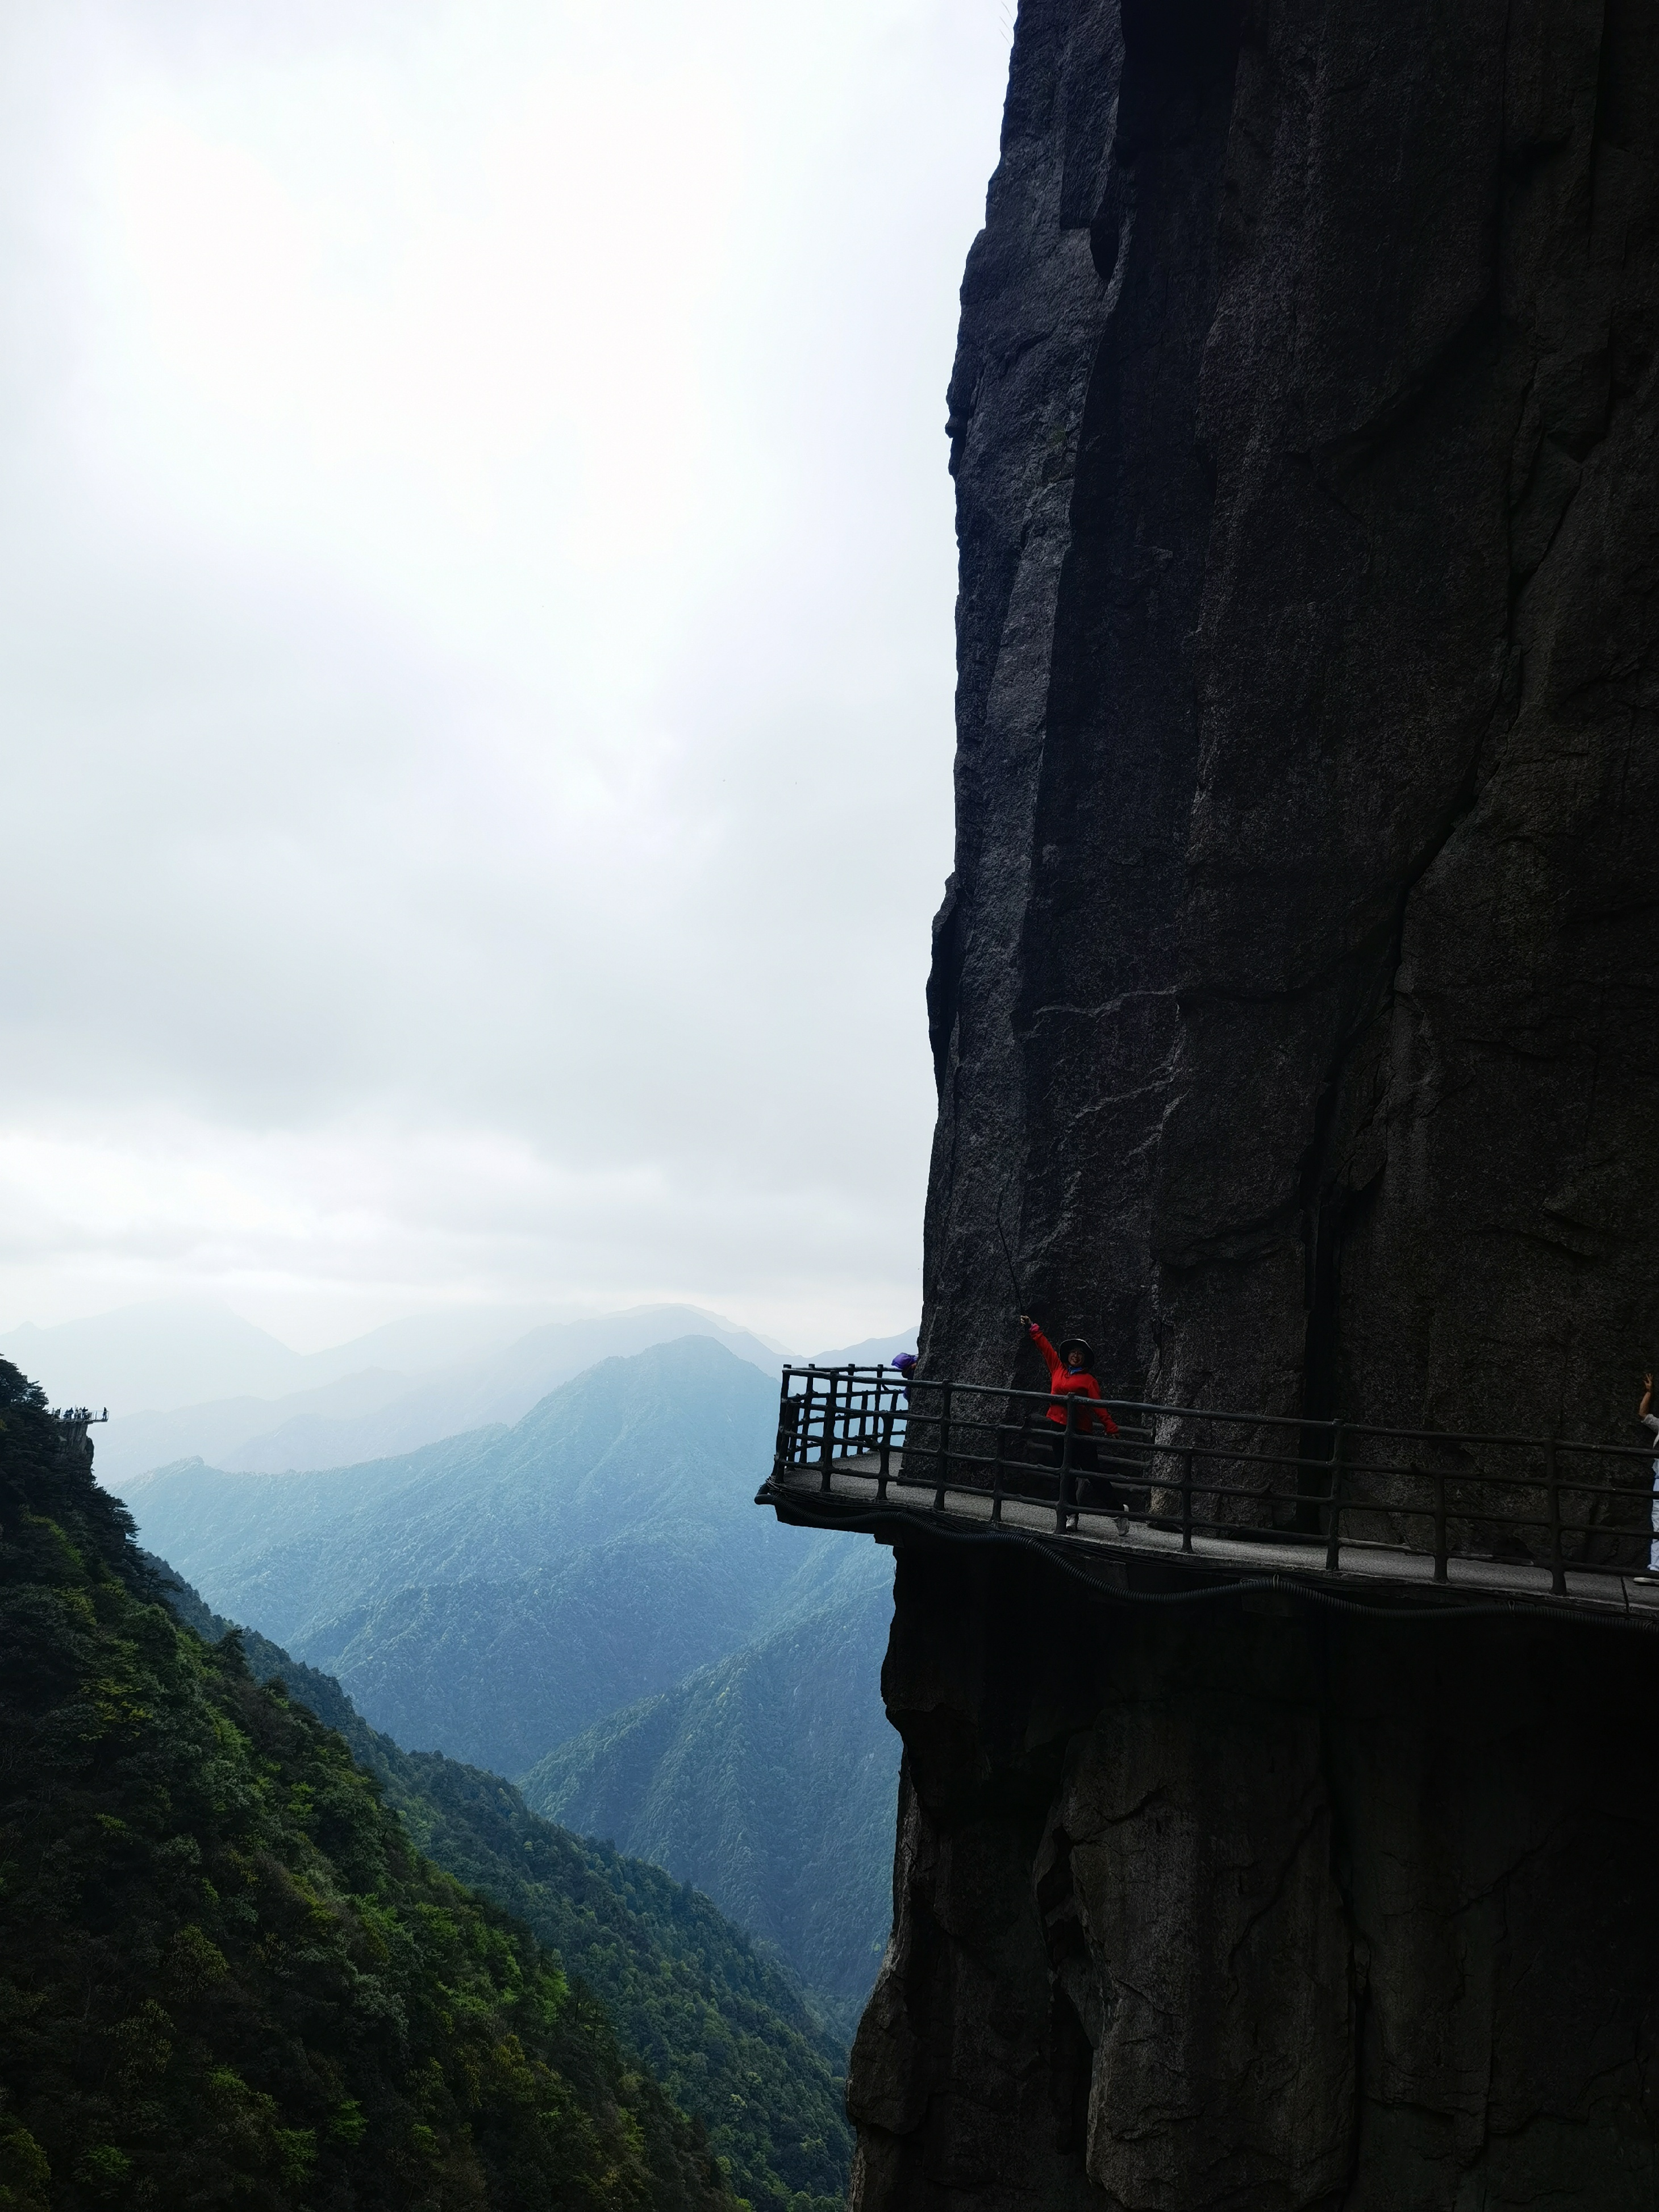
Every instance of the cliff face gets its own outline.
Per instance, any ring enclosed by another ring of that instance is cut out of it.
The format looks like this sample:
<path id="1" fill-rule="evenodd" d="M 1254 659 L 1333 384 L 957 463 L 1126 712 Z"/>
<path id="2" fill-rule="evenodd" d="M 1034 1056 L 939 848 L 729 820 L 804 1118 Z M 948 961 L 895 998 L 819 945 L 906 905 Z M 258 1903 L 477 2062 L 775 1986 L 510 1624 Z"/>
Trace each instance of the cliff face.
<path id="1" fill-rule="evenodd" d="M 1653 1024 L 1659 769 L 1650 652 L 1659 619 L 1659 472 L 1653 347 L 1659 331 L 1659 25 L 1636 0 L 1024 0 L 986 228 L 969 256 L 950 412 L 961 538 L 957 866 L 938 924 L 930 1008 L 941 1099 L 928 1208 L 924 1364 L 1006 1380 L 1020 1349 L 996 1227 L 1000 1204 L 1032 1307 L 1095 1338 L 1109 1385 L 1169 1398 L 1465 1427 L 1490 1414 L 1601 1431 L 1644 1361 L 1659 1079 Z"/>
<path id="2" fill-rule="evenodd" d="M 938 923 L 929 1003 L 940 1104 L 927 1211 L 924 1370 L 1027 1383 L 999 1222 L 1033 1310 L 1094 1338 L 1108 1389 L 1178 1401 L 1419 1425 L 1619 1435 L 1649 1351 L 1659 1128 L 1656 630 L 1659 627 L 1659 15 L 1632 0 L 1022 0 L 998 170 L 967 271 L 950 414 L 961 535 L 957 865 Z M 854 2053 L 859 2207 L 1431 2208 L 1654 2203 L 1659 1792 L 1631 1724 L 1659 1695 L 1659 1646 L 1581 1627 L 1262 1619 L 1219 1607 L 1107 1604 L 1032 1560 L 902 1541 L 884 1697 L 905 1742 L 893 1945 Z"/>
<path id="3" fill-rule="evenodd" d="M 1659 1685 L 1659 1648 L 1618 1632 L 1471 1620 L 1433 1626 L 1256 1616 L 1223 1607 L 1108 1606 L 1026 1557 L 902 1548 L 884 1692 L 906 1746 L 895 1881 L 896 1936 L 854 2051 L 848 2101 L 861 2138 L 854 2202 L 864 2212 L 1106 2208 L 1249 2212 L 1510 2212 L 1547 2205 L 1597 2212 L 1648 2212 L 1659 2197 L 1659 1920 L 1650 1897 L 1659 1832 L 1659 1777 L 1644 1748 Z"/>

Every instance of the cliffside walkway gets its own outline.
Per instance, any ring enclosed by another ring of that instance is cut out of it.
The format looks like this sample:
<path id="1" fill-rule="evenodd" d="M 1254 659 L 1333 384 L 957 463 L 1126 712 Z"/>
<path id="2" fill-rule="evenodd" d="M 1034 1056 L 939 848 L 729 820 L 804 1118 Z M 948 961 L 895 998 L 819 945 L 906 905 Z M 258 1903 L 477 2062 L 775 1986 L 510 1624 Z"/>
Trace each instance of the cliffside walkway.
<path id="1" fill-rule="evenodd" d="M 953 1381 L 901 1382 L 886 1369 L 786 1367 L 774 1468 L 756 1501 L 803 1525 L 1039 1543 L 1109 1584 L 1151 1593 L 1206 1583 L 1288 1579 L 1308 1589 L 1409 1607 L 1523 1606 L 1659 1627 L 1659 1589 L 1632 1581 L 1648 1560 L 1653 1449 L 1559 1438 L 1459 1434 L 1106 1400 L 1120 1433 L 1107 1439 L 1085 1436 L 1073 1399 L 1065 1429 L 1048 1420 L 1049 1395 Z"/>

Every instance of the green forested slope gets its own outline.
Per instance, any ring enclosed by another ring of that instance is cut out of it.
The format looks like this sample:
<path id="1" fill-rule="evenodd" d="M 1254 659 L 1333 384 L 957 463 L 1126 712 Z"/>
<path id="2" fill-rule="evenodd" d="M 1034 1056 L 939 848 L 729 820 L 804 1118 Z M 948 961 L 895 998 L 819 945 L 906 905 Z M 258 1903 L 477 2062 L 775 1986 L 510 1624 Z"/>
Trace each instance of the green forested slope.
<path id="1" fill-rule="evenodd" d="M 396 1753 L 386 1790 L 422 1850 L 510 1908 L 600 1997 L 624 2039 L 682 2107 L 705 2123 L 713 2148 L 728 2165 L 734 2187 L 758 2208 L 802 2191 L 817 2212 L 841 2204 L 849 2179 L 852 2142 L 843 2108 L 844 2050 L 809 2017 L 789 1975 L 763 1959 L 707 1898 L 661 1870 L 579 1838 L 532 1814 L 507 1781 L 434 1754 L 410 1754 Z"/>
<path id="2" fill-rule="evenodd" d="M 799 1610 L 771 1632 L 659 1695 L 608 1717 L 539 1761 L 519 1779 L 526 1802 L 538 1813 L 668 1869 L 711 1897 L 720 1910 L 786 1952 L 824 2014 L 848 2037 L 872 1984 L 889 1931 L 898 1745 L 879 1696 L 879 1668 L 891 1612 L 889 1556 L 867 1544 L 850 1555 L 831 1602 Z"/>
<path id="3" fill-rule="evenodd" d="M 398 1739 L 512 1773 L 604 1714 L 659 1689 L 744 1643 L 766 1620 L 814 1544 L 753 1508 L 754 1486 L 771 1458 L 776 1421 L 776 1383 L 709 1339 L 692 1338 L 601 1364 L 555 1392 L 514 1429 L 480 1431 L 399 1459 L 315 1475 L 233 1475 L 197 1465 L 159 1470 L 126 1488 L 144 1540 L 227 1616 L 252 1624 L 301 1658 L 338 1677 L 368 1719 Z"/>
<path id="4" fill-rule="evenodd" d="M 601 1714 L 673 1680 L 747 1639 L 772 1581 L 758 1546 L 714 1540 L 707 1528 L 646 1524 L 509 1583 L 471 1581 L 404 1589 L 356 1610 L 306 1641 L 307 1659 L 348 1684 L 354 1702 L 401 1742 L 442 1749 L 501 1773 L 514 1773 Z"/>
<path id="5" fill-rule="evenodd" d="M 319 1476 L 260 1477 L 185 1468 L 156 1474 L 134 1492 L 145 1536 L 222 1612 L 257 1628 L 341 1683 L 366 1719 L 397 1740 L 513 1776 L 535 1769 L 534 1808 L 685 1879 L 789 1960 L 822 2015 L 848 2033 L 872 1982 L 888 1926 L 898 1744 L 885 1720 L 878 1681 L 890 1611 L 891 1556 L 861 1536 L 784 1528 L 752 1500 L 775 1441 L 776 1386 L 711 1340 L 688 1340 L 595 1368 L 550 1396 L 517 1430 L 461 1438 L 409 1459 Z"/>
<path id="6" fill-rule="evenodd" d="M 705 2144 L 530 1935 L 418 1855 L 341 1741 L 304 1708 L 253 1680 L 237 1638 L 209 1648 L 152 1597 L 120 1508 L 92 1484 L 87 1449 L 71 1445 L 15 1369 L 0 1362 L 0 2203 L 14 2212 L 106 2205 L 175 2209 L 239 2203 L 270 2212 L 560 2208 L 714 2208 L 729 2198 Z"/>
<path id="7" fill-rule="evenodd" d="M 375 1775 L 412 1838 L 436 1863 L 520 1917 L 601 1999 L 625 2041 L 685 2110 L 706 2123 L 712 2147 L 728 2166 L 734 2188 L 759 2209 L 793 2199 L 793 2212 L 825 2212 L 845 2194 L 852 2144 L 842 2104 L 842 2049 L 814 2026 L 790 1975 L 766 1958 L 702 1895 L 660 1870 L 577 1837 L 530 1812 L 509 1783 L 434 1753 L 408 1753 L 367 1725 L 334 1679 L 299 1662 L 254 1632 L 242 1631 L 249 1663 L 257 1675 L 280 1675 L 292 1694 L 344 1734 L 359 1764 Z M 206 1637 L 222 1636 L 229 1626 L 157 1560 L 172 1604 Z"/>

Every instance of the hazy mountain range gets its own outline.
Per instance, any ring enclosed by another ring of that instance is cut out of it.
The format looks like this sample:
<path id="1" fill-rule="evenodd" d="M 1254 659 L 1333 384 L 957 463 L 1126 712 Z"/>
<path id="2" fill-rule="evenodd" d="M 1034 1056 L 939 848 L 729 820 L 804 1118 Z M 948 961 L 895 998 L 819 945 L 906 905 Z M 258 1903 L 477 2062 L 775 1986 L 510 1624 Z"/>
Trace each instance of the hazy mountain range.
<path id="1" fill-rule="evenodd" d="M 783 1356 L 771 1343 L 696 1307 L 661 1304 L 574 1321 L 550 1321 L 532 1308 L 496 1308 L 410 1317 L 323 1352 L 301 1355 L 222 1306 L 153 1304 L 44 1329 L 28 1324 L 0 1339 L 0 1353 L 37 1377 L 55 1403 L 108 1406 L 112 1418 L 98 1434 L 99 1478 L 112 1486 L 165 1463 L 197 1457 L 221 1468 L 256 1472 L 333 1469 L 401 1453 L 488 1425 L 516 1423 L 553 1389 L 597 1362 L 692 1334 L 707 1335 L 773 1375 Z M 881 1360 L 915 1339 L 912 1331 L 813 1356 L 830 1362 Z"/>
<path id="2" fill-rule="evenodd" d="M 404 1451 L 489 1424 L 516 1422 L 556 1385 L 598 1361 L 695 1332 L 708 1335 L 766 1370 L 776 1368 L 776 1355 L 759 1339 L 694 1307 L 649 1307 L 587 1320 L 522 1326 L 522 1312 L 468 1316 L 453 1340 L 434 1331 L 430 1316 L 397 1323 L 326 1352 L 301 1356 L 222 1310 L 141 1308 L 51 1331 L 19 1330 L 0 1344 L 0 1353 L 40 1374 L 53 1401 L 111 1407 L 97 1446 L 100 1479 L 111 1485 L 168 1462 L 198 1456 L 226 1468 L 271 1471 L 338 1468 Z M 247 1376 L 234 1395 L 210 1395 L 185 1383 L 185 1372 Z"/>
<path id="3" fill-rule="evenodd" d="M 112 1414 L 175 1408 L 245 1395 L 266 1400 L 313 1389 L 360 1371 L 385 1369 L 411 1376 L 479 1359 L 556 1316 L 542 1308 L 483 1307 L 410 1316 L 316 1353 L 300 1353 L 220 1303 L 159 1299 L 45 1328 L 28 1322 L 0 1337 L 0 1356 L 11 1359 L 38 1382 L 54 1402 L 108 1405 Z"/>
<path id="4" fill-rule="evenodd" d="M 845 2021 L 867 1990 L 886 1931 L 897 1742 L 885 1726 L 877 1680 L 890 1607 L 890 1555 L 865 1539 L 782 1528 L 751 1502 L 774 1449 L 776 1379 L 706 1334 L 593 1365 L 545 1397 L 513 1426 L 480 1429 L 361 1466 L 274 1474 L 177 1464 L 120 1483 L 147 1547 L 166 1557 L 214 1606 L 338 1677 L 368 1720 L 409 1749 L 431 1749 L 511 1775 L 535 1767 L 537 1802 L 565 1806 L 562 1819 L 693 1878 L 736 1920 L 779 1945 L 831 2016 Z"/>

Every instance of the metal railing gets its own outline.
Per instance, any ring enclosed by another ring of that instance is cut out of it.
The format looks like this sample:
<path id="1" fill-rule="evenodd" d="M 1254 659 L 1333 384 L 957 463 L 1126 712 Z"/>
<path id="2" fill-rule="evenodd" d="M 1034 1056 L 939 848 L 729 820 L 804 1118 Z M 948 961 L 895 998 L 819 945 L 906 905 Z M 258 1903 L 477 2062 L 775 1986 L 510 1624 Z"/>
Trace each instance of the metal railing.
<path id="1" fill-rule="evenodd" d="M 1085 1515 L 1094 1534 L 1157 1529 L 1189 1554 L 1198 1536 L 1293 1547 L 1315 1571 L 1364 1571 L 1364 1559 L 1343 1558 L 1346 1548 L 1420 1555 L 1441 1584 L 1456 1559 L 1545 1570 L 1553 1594 L 1565 1594 L 1567 1572 L 1618 1577 L 1645 1569 L 1652 1525 L 1655 1448 L 1540 1437 L 1455 1433 L 1117 1400 L 1095 1401 L 953 1381 L 902 1380 L 888 1369 L 787 1366 L 783 1372 L 774 1479 L 830 1492 L 836 1464 L 852 1461 L 875 1480 L 875 1503 L 944 1514 L 951 1491 L 988 1493 L 992 1526 L 1012 1499 L 1052 1507 L 1056 1537 L 1080 1530 Z M 1108 1436 L 1093 1419 L 1097 1402 L 1117 1425 Z"/>

